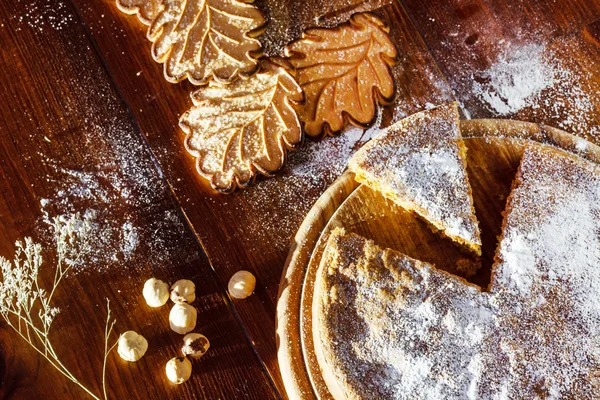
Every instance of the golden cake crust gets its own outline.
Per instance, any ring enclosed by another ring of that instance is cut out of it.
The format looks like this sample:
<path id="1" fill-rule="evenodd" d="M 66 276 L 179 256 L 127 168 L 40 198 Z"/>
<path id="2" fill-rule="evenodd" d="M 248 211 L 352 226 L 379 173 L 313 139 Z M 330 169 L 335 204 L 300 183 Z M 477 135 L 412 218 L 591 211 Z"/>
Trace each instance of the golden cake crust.
<path id="1" fill-rule="evenodd" d="M 481 242 L 478 224 L 475 216 L 471 191 L 466 170 L 466 149 L 460 136 L 458 111 L 456 102 L 411 115 L 391 126 L 360 149 L 349 162 L 349 169 L 354 173 L 357 180 L 380 192 L 405 209 L 416 212 L 442 233 L 477 254 L 481 254 Z"/>

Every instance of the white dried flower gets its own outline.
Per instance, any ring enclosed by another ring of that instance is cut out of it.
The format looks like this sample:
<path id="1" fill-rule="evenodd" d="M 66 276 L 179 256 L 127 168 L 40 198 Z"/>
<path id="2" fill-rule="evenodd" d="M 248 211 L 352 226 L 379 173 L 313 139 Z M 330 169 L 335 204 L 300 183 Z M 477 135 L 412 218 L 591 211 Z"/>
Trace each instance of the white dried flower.
<path id="1" fill-rule="evenodd" d="M 172 301 L 176 303 L 184 302 L 187 303 L 191 303 L 196 299 L 195 292 L 195 285 L 191 280 L 182 279 L 174 283 L 171 287 L 171 292 L 170 296 Z"/>
<path id="2" fill-rule="evenodd" d="M 172 383 L 177 384 L 182 384 L 190 378 L 192 371 L 192 364 L 187 358 L 183 357 L 177 357 L 168 361 L 166 365 L 166 374 L 168 378 Z"/>
<path id="3" fill-rule="evenodd" d="M 13 263 L 0 256 L 0 315 L 10 327 L 43 357 L 47 359 L 58 371 L 88 394 L 92 399 L 101 400 L 100 396 L 95 394 L 77 379 L 60 361 L 52 346 L 50 336 L 51 325 L 59 313 L 59 309 L 51 306 L 53 296 L 60 282 L 64 279 L 72 266 L 79 263 L 90 250 L 90 230 L 93 214 L 86 213 L 82 221 L 77 213 L 68 218 L 54 218 L 53 222 L 57 260 L 54 269 L 54 281 L 49 291 L 44 290 L 38 277 L 42 263 L 42 246 L 34 243 L 31 238 L 16 242 L 16 249 Z M 115 321 L 111 319 L 110 305 L 107 300 L 107 315 L 104 336 L 105 341 L 102 380 L 103 399 L 107 398 L 105 377 L 107 357 L 116 344 L 110 346 L 109 341 Z"/>
<path id="4" fill-rule="evenodd" d="M 248 271 L 242 270 L 235 273 L 231 278 L 228 284 L 228 290 L 231 296 L 238 299 L 243 299 L 249 297 L 254 291 L 256 283 L 256 279 L 253 274 Z"/>
<path id="5" fill-rule="evenodd" d="M 173 331 L 180 334 L 184 335 L 190 332 L 195 328 L 197 320 L 197 313 L 196 309 L 192 306 L 186 303 L 176 303 L 171 310 L 169 317 L 170 326 Z"/>
<path id="6" fill-rule="evenodd" d="M 169 297 L 169 288 L 168 284 L 162 281 L 155 278 L 151 278 L 145 282 L 142 293 L 147 304 L 151 307 L 159 307 L 163 305 L 168 301 Z"/>

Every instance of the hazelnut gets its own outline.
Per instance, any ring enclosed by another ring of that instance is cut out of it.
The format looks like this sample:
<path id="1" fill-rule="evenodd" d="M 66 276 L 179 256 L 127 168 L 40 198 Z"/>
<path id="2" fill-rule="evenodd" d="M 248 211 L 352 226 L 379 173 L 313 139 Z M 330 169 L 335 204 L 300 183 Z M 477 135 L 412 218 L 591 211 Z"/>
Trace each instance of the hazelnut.
<path id="1" fill-rule="evenodd" d="M 176 281 L 171 287 L 170 297 L 173 302 L 178 303 L 184 302 L 186 303 L 190 303 L 194 301 L 196 297 L 195 294 L 195 284 L 189 280 L 184 279 Z"/>
<path id="2" fill-rule="evenodd" d="M 155 278 L 151 278 L 145 282 L 143 290 L 143 295 L 145 300 L 150 307 L 160 307 L 166 303 L 169 297 L 169 288 L 168 284 L 162 281 Z"/>
<path id="3" fill-rule="evenodd" d="M 190 333 L 185 335 L 183 339 L 184 345 L 183 343 L 182 351 L 184 355 L 193 358 L 200 358 L 206 353 L 210 346 L 208 339 L 204 335 L 197 333 Z"/>
<path id="4" fill-rule="evenodd" d="M 197 319 L 197 310 L 192 306 L 186 303 L 176 303 L 173 307 L 170 312 L 169 319 L 171 329 L 175 332 L 184 335 L 191 331 L 195 328 Z"/>
<path id="5" fill-rule="evenodd" d="M 134 331 L 127 331 L 120 336 L 118 342 L 118 346 L 117 351 L 121 358 L 127 361 L 134 362 L 140 359 L 146 352 L 148 348 L 148 343 L 145 338 Z"/>
<path id="6" fill-rule="evenodd" d="M 246 298 L 252 294 L 255 288 L 256 283 L 256 279 L 253 274 L 244 270 L 242 270 L 235 273 L 231 278 L 228 284 L 228 290 L 231 296 L 238 299 L 242 299 Z"/>
<path id="7" fill-rule="evenodd" d="M 177 384 L 182 384 L 190 378 L 192 370 L 192 366 L 190 361 L 184 357 L 175 357 L 168 361 L 166 365 L 166 374 L 168 378 L 172 383 Z"/>

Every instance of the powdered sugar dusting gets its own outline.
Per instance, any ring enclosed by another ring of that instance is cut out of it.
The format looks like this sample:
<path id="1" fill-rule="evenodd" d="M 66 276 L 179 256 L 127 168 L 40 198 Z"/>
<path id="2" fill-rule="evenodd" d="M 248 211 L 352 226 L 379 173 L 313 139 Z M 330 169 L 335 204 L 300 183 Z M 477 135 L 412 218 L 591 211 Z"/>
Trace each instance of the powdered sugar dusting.
<path id="1" fill-rule="evenodd" d="M 322 172 L 326 172 L 330 174 L 329 179 L 338 177 L 346 166 L 347 162 L 354 153 L 358 149 L 372 138 L 378 135 L 381 131 L 382 114 L 380 108 L 377 118 L 372 128 L 365 130 L 356 127 L 350 126 L 338 137 L 326 138 L 317 142 L 309 142 L 306 149 L 291 160 L 288 169 L 292 175 L 313 180 L 323 179 L 321 176 Z"/>
<path id="2" fill-rule="evenodd" d="M 531 44 L 519 48 L 517 51 L 502 55 L 496 63 L 481 73 L 480 78 L 483 82 L 474 81 L 473 88 L 474 92 L 491 107 L 494 112 L 499 115 L 504 115 L 516 112 L 528 105 L 535 103 L 541 92 L 554 85 L 556 72 L 554 67 L 543 60 L 543 46 Z"/>
<path id="3" fill-rule="evenodd" d="M 43 32 L 48 29 L 59 31 L 65 29 L 75 23 L 77 23 L 67 3 L 61 1 L 43 0 L 17 0 L 24 5 L 25 12 L 12 16 L 20 23 L 27 24 L 28 27 Z"/>
<path id="4" fill-rule="evenodd" d="M 29 139 L 40 144 L 36 157 L 40 170 L 48 170 L 47 181 L 40 203 L 42 215 L 42 237 L 49 237 L 51 230 L 49 225 L 53 217 L 68 218 L 77 214 L 89 220 L 90 255 L 75 271 L 79 273 L 95 271 L 108 272 L 112 267 L 133 268 L 140 265 L 163 266 L 176 260 L 187 262 L 199 256 L 196 244 L 186 230 L 185 224 L 169 194 L 169 189 L 139 133 L 135 131 L 104 76 L 95 77 L 94 72 L 75 76 L 67 73 L 70 66 L 65 67 L 64 84 L 70 89 L 70 95 L 60 101 L 55 124 L 32 118 L 32 125 L 38 128 L 30 131 Z M 87 65 L 97 62 L 88 59 L 95 55 L 90 51 L 63 58 L 80 60 Z M 62 146 L 45 146 L 44 143 L 58 140 L 72 144 L 69 156 L 65 157 Z"/>
<path id="5" fill-rule="evenodd" d="M 498 255 L 501 261 L 498 266 L 492 290 L 497 286 L 513 288 L 520 297 L 530 297 L 533 292 L 551 292 L 554 285 L 564 286 L 567 294 L 563 294 L 565 303 L 571 302 L 585 316 L 586 326 L 600 328 L 600 321 L 597 314 L 600 309 L 600 216 L 600 181 L 598 168 L 587 164 L 583 166 L 572 160 L 561 159 L 550 151 L 530 151 L 525 154 L 522 164 L 522 184 L 513 192 L 511 203 L 516 210 L 524 210 L 521 214 L 513 211 L 507 218 L 504 236 Z M 533 283 L 543 287 L 532 290 Z M 541 204 L 544 210 L 539 210 Z"/>
<path id="6" fill-rule="evenodd" d="M 316 340 L 321 340 L 324 360 L 335 376 L 335 382 L 327 381 L 328 387 L 340 385 L 340 390 L 352 398 L 431 399 L 464 398 L 464 393 L 479 396 L 482 377 L 495 372 L 487 363 L 490 332 L 494 331 L 494 317 L 487 304 L 487 295 L 480 293 L 475 287 L 466 285 L 450 275 L 436 271 L 433 267 L 389 250 L 380 250 L 372 242 L 354 235 L 339 237 L 339 231 L 333 233 L 321 262 L 322 285 L 315 288 L 315 301 L 319 301 L 318 311 L 313 316 L 318 322 Z"/>
<path id="7" fill-rule="evenodd" d="M 135 251 L 139 243 L 139 239 L 138 230 L 130 221 L 126 221 L 122 226 L 121 232 L 122 236 L 121 250 L 124 255 L 127 259 L 131 257 Z"/>
<path id="8" fill-rule="evenodd" d="M 302 149 L 289 155 L 288 161 L 281 174 L 272 179 L 260 181 L 253 188 L 234 194 L 243 198 L 243 200 L 232 200 L 239 204 L 250 204 L 249 212 L 254 214 L 240 225 L 239 239 L 246 242 L 256 240 L 263 241 L 267 240 L 280 251 L 289 248 L 289 242 L 297 230 L 303 218 L 321 193 L 345 170 L 349 159 L 360 147 L 381 131 L 382 115 L 380 109 L 374 126 L 366 130 L 350 126 L 337 137 L 327 137 L 319 141 L 307 141 Z"/>
<path id="9" fill-rule="evenodd" d="M 508 282 L 504 283 L 509 287 L 525 292 L 529 292 L 534 281 L 539 278 L 539 272 L 536 267 L 536 260 L 532 250 L 528 244 L 526 238 L 520 233 L 510 234 L 510 232 L 502 243 L 505 262 L 503 274 Z"/>
<path id="10" fill-rule="evenodd" d="M 595 67 L 591 65 L 579 65 L 568 59 L 569 47 L 584 47 L 583 43 L 575 42 L 571 39 L 560 39 L 554 43 L 543 45 L 534 42 L 521 45 L 508 45 L 489 68 L 471 74 L 471 86 L 467 95 L 481 102 L 496 116 L 522 118 L 536 122 L 543 122 L 583 136 L 589 135 L 595 137 L 600 135 L 600 128 L 594 121 L 593 116 L 596 112 L 595 105 L 600 102 L 600 87 L 596 84 L 591 72 Z"/>
<path id="11" fill-rule="evenodd" d="M 525 151 L 517 181 L 507 207 L 507 215 L 492 286 L 487 294 L 453 276 L 391 250 L 382 250 L 366 239 L 337 230 L 332 234 L 322 260 L 315 291 L 317 332 L 323 351 L 320 362 L 325 370 L 331 370 L 334 376 L 327 383 L 359 398 L 428 399 L 532 398 L 594 398 L 600 386 L 600 207 L 600 167 L 549 146 L 538 145 Z"/>
<path id="12" fill-rule="evenodd" d="M 350 162 L 350 169 L 356 173 L 359 180 L 381 191 L 392 200 L 404 207 L 417 212 L 450 237 L 456 238 L 468 247 L 476 248 L 481 245 L 478 226 L 473 214 L 473 205 L 464 164 L 461 155 L 461 139 L 458 126 L 458 113 L 455 103 L 415 114 L 391 126 L 375 139 L 361 149 Z"/>

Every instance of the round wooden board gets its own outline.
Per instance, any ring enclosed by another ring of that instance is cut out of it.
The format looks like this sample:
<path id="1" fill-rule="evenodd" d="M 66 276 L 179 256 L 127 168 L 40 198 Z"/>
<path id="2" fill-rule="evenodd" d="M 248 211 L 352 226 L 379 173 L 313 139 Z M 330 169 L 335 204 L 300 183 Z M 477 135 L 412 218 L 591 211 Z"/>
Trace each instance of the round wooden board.
<path id="1" fill-rule="evenodd" d="M 294 239 L 280 283 L 277 317 L 278 360 L 288 396 L 292 399 L 332 399 L 322 378 L 313 347 L 311 312 L 314 279 L 329 232 L 336 227 L 343 226 L 347 231 L 356 233 L 373 240 L 380 246 L 392 248 L 415 258 L 432 263 L 437 267 L 458 274 L 456 266 L 470 260 L 453 242 L 432 232 L 428 224 L 365 186 L 356 183 L 351 172 L 345 172 L 319 199 L 306 217 Z M 469 179 L 472 187 L 476 212 L 482 234 L 482 268 L 468 280 L 483 286 L 489 283 L 493 259 L 502 223 L 502 213 L 525 146 L 547 144 L 554 145 L 600 165 L 600 147 L 558 129 L 518 120 L 461 120 L 461 132 L 468 150 L 467 157 Z"/>

